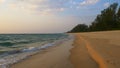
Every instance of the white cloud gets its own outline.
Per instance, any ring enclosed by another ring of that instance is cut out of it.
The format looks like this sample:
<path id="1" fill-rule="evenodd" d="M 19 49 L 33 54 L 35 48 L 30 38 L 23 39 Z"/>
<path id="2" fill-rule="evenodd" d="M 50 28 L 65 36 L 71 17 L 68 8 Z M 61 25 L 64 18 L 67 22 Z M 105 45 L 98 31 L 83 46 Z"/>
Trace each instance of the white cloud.
<path id="1" fill-rule="evenodd" d="M 32 12 L 36 12 L 42 14 L 46 14 L 44 15 L 48 14 L 46 15 L 51 14 L 57 12 L 61 12 L 65 10 L 66 7 L 65 4 L 70 2 L 67 0 L 16 0 L 18 1 L 13 0 L 12 1 L 9 6 L 12 8 L 19 8 L 25 10 L 23 11 Z"/>
<path id="2" fill-rule="evenodd" d="M 0 0 L 0 3 L 4 3 L 6 1 L 4 0 Z"/>
<path id="3" fill-rule="evenodd" d="M 79 4 L 82 5 L 91 5 L 95 4 L 99 2 L 99 0 L 84 0 L 84 1 Z"/>
<path id="4" fill-rule="evenodd" d="M 45 15 L 52 14 L 57 14 L 55 13 L 63 12 L 67 10 L 71 10 L 76 9 L 77 10 L 81 8 L 80 4 L 81 5 L 88 5 L 97 3 L 99 0 L 85 0 L 82 2 L 81 3 L 77 1 L 73 0 L 9 0 L 9 5 L 8 6 L 13 9 L 14 8 L 16 8 L 20 10 L 34 13 L 45 14 Z"/>
<path id="5" fill-rule="evenodd" d="M 110 5 L 110 3 L 108 2 L 106 3 L 104 3 L 104 7 L 109 7 Z"/>

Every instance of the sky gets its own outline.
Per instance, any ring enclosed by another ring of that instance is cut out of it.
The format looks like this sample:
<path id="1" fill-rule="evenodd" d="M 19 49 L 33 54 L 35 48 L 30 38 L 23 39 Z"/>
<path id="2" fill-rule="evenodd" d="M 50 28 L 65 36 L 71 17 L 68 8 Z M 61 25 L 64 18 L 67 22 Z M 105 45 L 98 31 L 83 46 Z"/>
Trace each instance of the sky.
<path id="1" fill-rule="evenodd" d="M 78 24 L 83 24 L 81 23 L 90 24 L 93 20 L 94 22 L 95 17 L 99 14 L 100 14 L 101 10 L 105 9 L 106 8 L 111 4 L 115 2 L 116 2 L 120 4 L 120 0 L 0 0 L 0 33 L 59 33 L 66 32 L 70 30 Z"/>

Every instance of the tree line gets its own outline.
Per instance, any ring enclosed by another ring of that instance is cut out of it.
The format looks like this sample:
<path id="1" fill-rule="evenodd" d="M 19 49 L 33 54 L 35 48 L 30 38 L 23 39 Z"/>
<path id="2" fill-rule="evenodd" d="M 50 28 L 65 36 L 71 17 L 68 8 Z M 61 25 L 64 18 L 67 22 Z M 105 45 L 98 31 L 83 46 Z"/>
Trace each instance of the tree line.
<path id="1" fill-rule="evenodd" d="M 96 31 L 100 31 L 115 30 L 120 30 L 120 6 L 118 6 L 118 3 L 114 3 L 112 4 L 107 8 L 100 12 L 102 13 L 98 15 L 97 16 L 93 22 L 89 25 L 83 24 L 79 24 L 76 26 L 70 31 L 68 32 L 87 32 Z"/>

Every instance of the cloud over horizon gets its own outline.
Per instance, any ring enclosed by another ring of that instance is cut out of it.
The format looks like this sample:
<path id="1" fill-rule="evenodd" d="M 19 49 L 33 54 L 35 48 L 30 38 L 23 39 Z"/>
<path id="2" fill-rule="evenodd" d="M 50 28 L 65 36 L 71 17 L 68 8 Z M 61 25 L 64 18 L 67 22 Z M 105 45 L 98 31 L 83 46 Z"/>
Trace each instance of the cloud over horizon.
<path id="1" fill-rule="evenodd" d="M 98 0 L 85 0 L 81 1 L 75 0 L 13 0 L 9 1 L 9 7 L 14 8 L 19 8 L 25 11 L 30 12 L 34 12 L 45 15 L 48 15 L 60 12 L 64 12 L 63 11 L 75 9 L 76 10 L 82 8 L 83 6 L 96 4 L 96 3 L 100 1 Z M 1 0 L 1 2 L 4 1 L 6 0 Z"/>
<path id="2" fill-rule="evenodd" d="M 81 5 L 92 5 L 97 3 L 101 0 L 84 0 L 84 1 L 79 4 Z"/>
<path id="3" fill-rule="evenodd" d="M 4 33 L 13 32 L 39 32 L 43 33 L 52 32 L 52 33 L 57 32 L 64 32 L 69 30 L 75 26 L 76 25 L 82 23 L 90 24 L 95 18 L 99 13 L 100 15 L 101 10 L 105 9 L 106 7 L 115 2 L 116 2 L 120 3 L 120 1 L 116 0 L 0 0 L 0 25 L 3 25 L 0 27 L 0 31 Z"/>
<path id="4" fill-rule="evenodd" d="M 104 7 L 109 7 L 110 5 L 109 1 L 108 3 L 107 1 L 105 4 L 104 2 Z"/>
<path id="5" fill-rule="evenodd" d="M 51 2 L 51 0 L 17 0 L 19 1 L 14 1 L 9 3 L 10 5 L 14 5 L 14 8 L 18 8 L 22 9 L 26 11 L 33 11 L 31 12 L 35 11 L 33 12 L 38 12 L 42 14 L 48 14 L 56 12 L 60 12 L 64 11 L 66 6 L 65 7 L 66 0 L 61 0 L 57 1 L 55 0 Z M 13 7 L 12 6 L 12 8 L 13 8 Z"/>

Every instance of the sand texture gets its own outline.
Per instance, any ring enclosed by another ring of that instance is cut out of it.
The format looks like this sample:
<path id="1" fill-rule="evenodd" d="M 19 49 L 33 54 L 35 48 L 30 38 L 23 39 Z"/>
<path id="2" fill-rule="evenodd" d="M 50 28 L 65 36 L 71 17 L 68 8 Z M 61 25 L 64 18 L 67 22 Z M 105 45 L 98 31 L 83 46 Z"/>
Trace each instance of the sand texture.
<path id="1" fill-rule="evenodd" d="M 64 41 L 64 43 L 59 44 L 59 46 L 49 48 L 45 50 L 44 51 L 37 54 L 23 61 L 12 66 L 11 68 L 120 68 L 120 36 L 120 31 L 105 31 L 101 32 L 97 32 L 79 33 L 72 33 L 75 37 L 74 44 L 71 40 L 67 41 Z M 71 45 L 73 44 L 73 48 Z"/>
<path id="2" fill-rule="evenodd" d="M 74 66 L 74 68 L 120 68 L 120 52 L 119 54 L 120 50 L 120 31 L 106 31 L 102 32 L 97 32 L 81 33 L 74 33 L 76 39 L 75 40 L 73 46 L 75 47 L 71 49 L 71 54 L 70 56 L 71 62 Z"/>
<path id="3" fill-rule="evenodd" d="M 69 58 L 70 52 L 69 51 L 72 47 L 72 40 L 67 40 L 69 41 L 66 41 L 57 46 L 49 48 L 43 51 L 38 54 L 34 55 L 27 59 L 12 66 L 11 68 L 73 68 L 72 64 L 70 63 Z"/>

